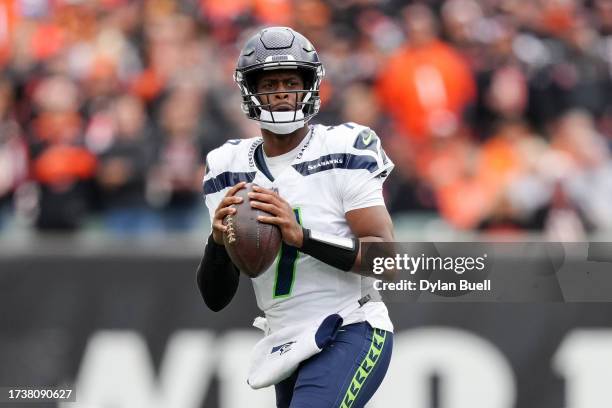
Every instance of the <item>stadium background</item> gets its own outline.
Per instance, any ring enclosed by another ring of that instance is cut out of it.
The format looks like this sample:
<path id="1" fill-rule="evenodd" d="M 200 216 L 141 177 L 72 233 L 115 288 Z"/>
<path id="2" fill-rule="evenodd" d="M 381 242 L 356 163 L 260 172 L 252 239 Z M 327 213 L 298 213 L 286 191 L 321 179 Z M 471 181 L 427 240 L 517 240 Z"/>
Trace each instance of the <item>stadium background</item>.
<path id="1" fill-rule="evenodd" d="M 257 310 L 247 281 L 228 310 L 215 315 L 205 309 L 195 289 L 194 273 L 209 227 L 200 191 L 205 153 L 230 138 L 257 136 L 258 126 L 242 117 L 232 73 L 241 41 L 263 25 L 289 25 L 312 39 L 328 72 L 322 90 L 323 106 L 316 123 L 358 122 L 375 128 L 396 168 L 386 184 L 385 194 L 400 240 L 459 240 L 509 236 L 515 239 L 608 240 L 612 222 L 612 3 L 604 0 L 456 0 L 411 2 L 395 0 L 292 1 L 282 0 L 121 1 L 0 0 L 0 357 L 0 386 L 78 382 L 82 406 L 251 407 L 270 406 L 269 393 L 251 393 L 244 383 L 245 358 L 257 334 L 247 329 Z M 392 370 L 372 407 L 475 407 L 600 408 L 612 405 L 612 396 L 606 384 L 612 376 L 612 309 L 609 304 L 391 304 L 390 311 L 399 331 Z"/>

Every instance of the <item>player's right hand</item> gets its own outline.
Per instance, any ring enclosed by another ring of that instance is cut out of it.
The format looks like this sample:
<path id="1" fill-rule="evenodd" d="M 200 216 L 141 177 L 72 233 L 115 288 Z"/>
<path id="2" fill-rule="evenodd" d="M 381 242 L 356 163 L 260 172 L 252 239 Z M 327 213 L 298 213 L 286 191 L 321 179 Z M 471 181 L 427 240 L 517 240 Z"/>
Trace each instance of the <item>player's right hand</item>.
<path id="1" fill-rule="evenodd" d="M 246 182 L 240 182 L 229 189 L 224 197 L 215 211 L 213 220 L 212 229 L 213 238 L 216 243 L 222 245 L 224 244 L 223 239 L 223 234 L 227 228 L 223 223 L 224 218 L 228 215 L 234 214 L 237 210 L 230 205 L 242 203 L 243 199 L 240 197 L 233 196 L 241 189 L 245 187 Z"/>

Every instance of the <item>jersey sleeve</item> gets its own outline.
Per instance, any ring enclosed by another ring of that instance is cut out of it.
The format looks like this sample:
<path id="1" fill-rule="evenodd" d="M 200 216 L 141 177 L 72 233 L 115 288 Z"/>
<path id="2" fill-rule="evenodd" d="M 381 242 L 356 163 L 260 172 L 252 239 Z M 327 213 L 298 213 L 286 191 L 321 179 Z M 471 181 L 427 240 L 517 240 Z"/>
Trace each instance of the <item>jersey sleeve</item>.
<path id="1" fill-rule="evenodd" d="M 227 192 L 228 189 L 242 181 L 251 182 L 255 176 L 255 172 L 249 171 L 245 160 L 239 161 L 242 153 L 246 159 L 245 149 L 248 149 L 251 144 L 242 139 L 231 139 L 221 146 L 208 153 L 206 159 L 205 174 L 203 182 L 203 191 L 211 222 L 215 211 Z"/>
<path id="2" fill-rule="evenodd" d="M 373 130 L 363 126 L 354 137 L 350 138 L 346 150 L 351 162 L 348 167 L 357 170 L 345 172 L 341 181 L 341 190 L 344 213 L 355 209 L 370 207 L 384 204 L 382 189 L 384 181 L 395 166 L 385 153 L 380 139 Z"/>
<path id="3" fill-rule="evenodd" d="M 224 192 L 220 191 L 218 183 L 218 175 L 214 168 L 213 152 L 210 152 L 206 159 L 205 174 L 203 182 L 203 191 L 206 205 L 208 209 L 211 225 L 212 226 L 213 217 L 216 209 L 223 198 Z"/>
<path id="4" fill-rule="evenodd" d="M 347 189 L 343 198 L 343 208 L 345 213 L 356 209 L 377 206 L 384 206 L 385 204 L 383 196 L 383 179 L 379 177 L 375 178 L 371 178 L 367 180 L 362 184 L 361 184 L 359 189 L 355 188 L 349 188 Z"/>

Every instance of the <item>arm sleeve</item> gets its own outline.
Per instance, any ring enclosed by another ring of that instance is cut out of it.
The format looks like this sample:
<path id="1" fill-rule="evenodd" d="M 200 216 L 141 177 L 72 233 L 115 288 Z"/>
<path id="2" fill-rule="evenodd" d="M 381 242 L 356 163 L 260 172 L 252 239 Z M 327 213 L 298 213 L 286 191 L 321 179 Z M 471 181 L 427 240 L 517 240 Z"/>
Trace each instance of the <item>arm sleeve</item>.
<path id="1" fill-rule="evenodd" d="M 205 248 L 203 257 L 197 269 L 196 276 L 197 285 L 205 303 L 210 309 L 216 312 L 221 310 L 227 306 L 233 298 L 238 287 L 240 273 L 231 261 L 223 245 L 220 245 L 214 242 L 211 231 L 208 241 Z M 207 157 L 205 176 L 203 182 L 203 187 L 206 205 L 208 209 L 212 228 L 212 222 L 216 208 L 223 197 L 223 192 L 217 192 L 215 187 L 215 175 L 210 165 L 210 161 Z"/>
<path id="2" fill-rule="evenodd" d="M 240 273 L 231 261 L 223 245 L 216 244 L 210 234 L 207 244 L 205 248 L 204 255 L 197 269 L 196 276 L 197 285 L 205 303 L 212 311 L 218 312 L 227 306 L 233 298 L 238 288 Z"/>

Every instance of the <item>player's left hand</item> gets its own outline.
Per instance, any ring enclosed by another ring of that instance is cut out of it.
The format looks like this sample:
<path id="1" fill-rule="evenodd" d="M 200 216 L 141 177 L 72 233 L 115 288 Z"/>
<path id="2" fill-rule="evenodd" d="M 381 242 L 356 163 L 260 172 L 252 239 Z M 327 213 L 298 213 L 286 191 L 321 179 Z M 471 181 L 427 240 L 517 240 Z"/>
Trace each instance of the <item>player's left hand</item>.
<path id="1" fill-rule="evenodd" d="M 258 186 L 253 186 L 253 192 L 249 193 L 251 207 L 265 211 L 273 216 L 258 216 L 258 221 L 279 226 L 281 233 L 284 243 L 301 249 L 303 242 L 303 233 L 302 228 L 296 220 L 293 210 L 287 201 L 284 200 L 277 192 Z"/>

